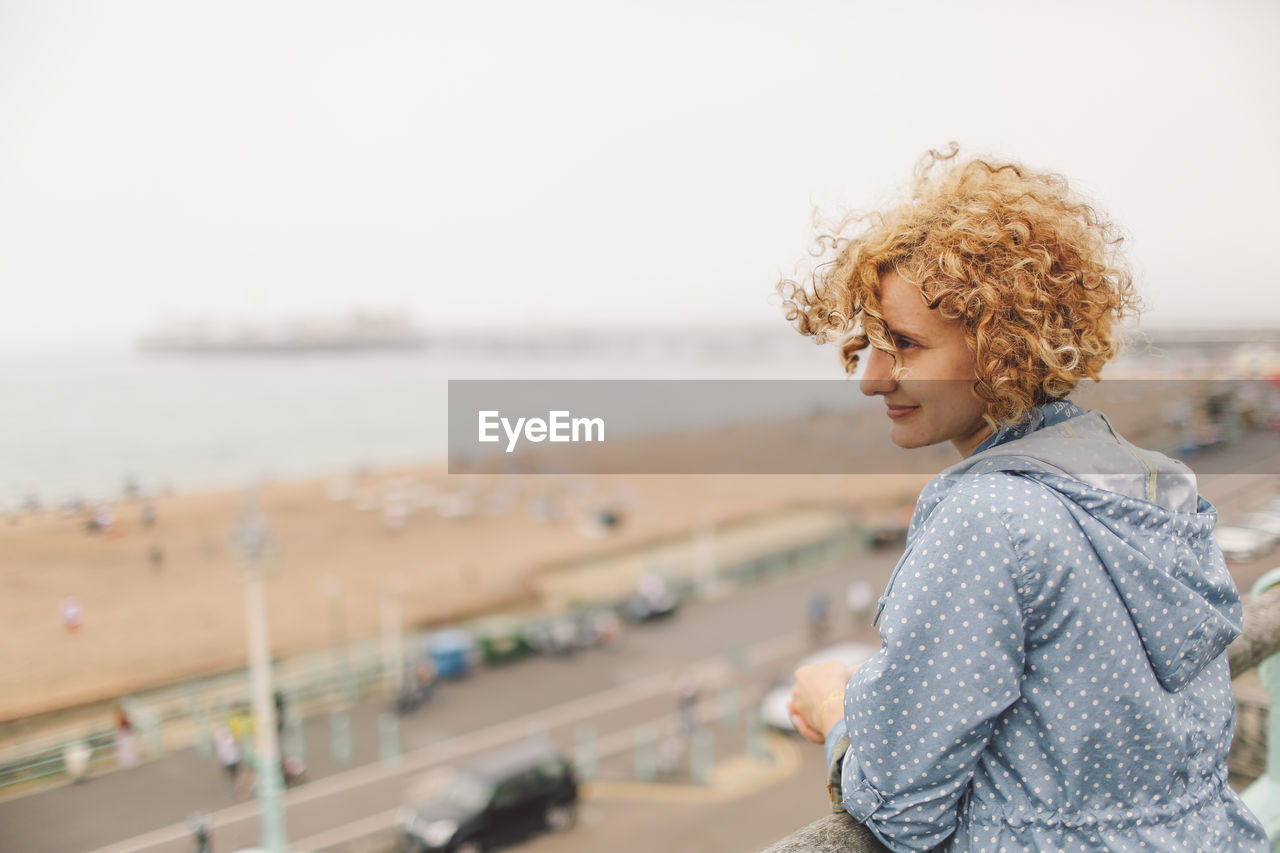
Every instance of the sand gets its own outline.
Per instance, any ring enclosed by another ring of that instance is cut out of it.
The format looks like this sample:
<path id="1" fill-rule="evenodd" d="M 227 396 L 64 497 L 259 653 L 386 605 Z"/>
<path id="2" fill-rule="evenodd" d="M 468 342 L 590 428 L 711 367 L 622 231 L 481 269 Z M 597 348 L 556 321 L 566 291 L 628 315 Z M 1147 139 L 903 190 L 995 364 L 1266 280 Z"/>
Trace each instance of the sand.
<path id="1" fill-rule="evenodd" d="M 537 605 L 541 579 L 590 555 L 611 555 L 690 536 L 695 529 L 775 517 L 787 508 L 818 505 L 848 508 L 910 503 L 926 478 L 917 475 L 848 477 L 750 476 L 449 476 L 439 467 L 421 467 L 343 478 L 269 484 L 259 489 L 259 503 L 278 546 L 267 585 L 272 651 L 281 655 L 329 645 L 336 627 L 351 640 L 378 634 L 381 598 L 390 584 L 399 585 L 405 625 L 436 624 L 505 606 Z M 120 696 L 149 685 L 245 664 L 243 569 L 230 539 L 243 494 L 220 492 L 159 497 L 154 529 L 143 526 L 140 503 L 125 500 L 114 506 L 118 524 L 110 535 L 86 532 L 83 519 L 30 515 L 0 528 L 0 658 L 0 721 Z M 598 505 L 615 508 L 622 518 L 616 532 L 600 539 L 582 533 L 581 514 Z M 75 595 L 84 607 L 81 627 L 73 633 L 62 624 L 61 602 Z M 550 493 L 565 517 L 547 522 L 530 516 Z M 389 503 L 407 508 L 402 530 L 389 530 L 382 510 Z M 443 517 L 469 500 L 476 508 L 469 517 Z M 334 580 L 342 587 L 337 610 L 324 588 Z M 153 567 L 147 556 L 152 547 L 163 549 L 163 565 Z"/>

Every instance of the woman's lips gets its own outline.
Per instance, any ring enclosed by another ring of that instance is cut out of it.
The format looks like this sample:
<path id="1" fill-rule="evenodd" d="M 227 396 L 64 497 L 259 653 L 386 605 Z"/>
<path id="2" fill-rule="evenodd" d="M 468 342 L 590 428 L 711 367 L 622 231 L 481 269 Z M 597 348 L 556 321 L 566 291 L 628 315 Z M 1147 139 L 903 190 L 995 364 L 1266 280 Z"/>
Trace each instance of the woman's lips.
<path id="1" fill-rule="evenodd" d="M 903 406 L 887 405 L 887 415 L 891 418 L 895 419 L 905 417 L 918 409 L 918 406 Z"/>

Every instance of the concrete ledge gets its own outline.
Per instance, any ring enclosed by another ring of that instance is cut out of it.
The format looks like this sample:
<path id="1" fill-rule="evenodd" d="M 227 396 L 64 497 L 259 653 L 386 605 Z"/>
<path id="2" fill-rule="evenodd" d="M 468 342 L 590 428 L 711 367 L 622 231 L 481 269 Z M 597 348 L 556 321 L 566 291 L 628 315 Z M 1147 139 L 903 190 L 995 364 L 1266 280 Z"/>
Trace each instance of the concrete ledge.
<path id="1" fill-rule="evenodd" d="M 1243 630 L 1241 636 L 1228 647 L 1231 674 L 1233 679 L 1255 667 L 1268 657 L 1280 651 L 1280 587 L 1274 587 L 1257 596 L 1243 595 Z"/>
<path id="2" fill-rule="evenodd" d="M 762 853 L 878 853 L 889 849 L 881 844 L 865 826 L 854 821 L 846 812 L 831 814 L 817 820 L 770 846 Z"/>

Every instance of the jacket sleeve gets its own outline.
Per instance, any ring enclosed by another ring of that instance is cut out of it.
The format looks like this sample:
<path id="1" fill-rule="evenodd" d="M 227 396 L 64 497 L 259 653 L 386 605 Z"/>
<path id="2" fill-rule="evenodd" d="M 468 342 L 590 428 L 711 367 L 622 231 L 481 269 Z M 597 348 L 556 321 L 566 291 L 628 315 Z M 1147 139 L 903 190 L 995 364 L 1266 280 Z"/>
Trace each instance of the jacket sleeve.
<path id="1" fill-rule="evenodd" d="M 987 501 L 985 507 L 970 490 L 957 486 L 932 512 L 891 579 L 880 621 L 882 649 L 856 672 L 846 688 L 844 730 L 849 744 L 841 756 L 841 737 L 828 739 L 832 801 L 865 825 L 889 848 L 896 851 L 927 851 L 943 842 L 956 829 L 959 805 L 999 716 L 1019 698 L 1024 663 L 1022 610 L 1018 588 L 1018 558 L 1005 525 Z"/>

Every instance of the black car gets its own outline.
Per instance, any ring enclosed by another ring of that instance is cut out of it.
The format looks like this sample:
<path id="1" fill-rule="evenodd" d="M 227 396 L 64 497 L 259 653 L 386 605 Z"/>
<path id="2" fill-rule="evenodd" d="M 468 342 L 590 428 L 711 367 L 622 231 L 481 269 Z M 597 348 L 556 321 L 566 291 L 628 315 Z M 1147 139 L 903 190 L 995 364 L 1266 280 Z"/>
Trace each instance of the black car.
<path id="1" fill-rule="evenodd" d="M 565 830 L 575 823 L 578 796 L 577 783 L 570 761 L 554 747 L 538 744 L 520 744 L 494 754 L 450 775 L 430 798 L 402 812 L 403 848 L 409 851 L 447 851 L 451 853 L 477 853 L 514 842 L 542 829 Z"/>

